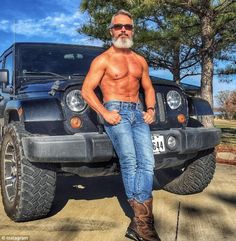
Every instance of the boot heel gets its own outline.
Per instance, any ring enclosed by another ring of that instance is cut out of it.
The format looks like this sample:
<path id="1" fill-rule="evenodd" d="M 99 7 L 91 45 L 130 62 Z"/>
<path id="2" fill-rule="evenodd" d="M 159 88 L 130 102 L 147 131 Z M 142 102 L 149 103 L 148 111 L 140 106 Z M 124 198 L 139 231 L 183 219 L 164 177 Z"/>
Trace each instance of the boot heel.
<path id="1" fill-rule="evenodd" d="M 135 232 L 132 230 L 128 228 L 126 232 L 125 237 L 126 237 L 133 240 L 138 241 L 139 241 L 139 240 Z"/>

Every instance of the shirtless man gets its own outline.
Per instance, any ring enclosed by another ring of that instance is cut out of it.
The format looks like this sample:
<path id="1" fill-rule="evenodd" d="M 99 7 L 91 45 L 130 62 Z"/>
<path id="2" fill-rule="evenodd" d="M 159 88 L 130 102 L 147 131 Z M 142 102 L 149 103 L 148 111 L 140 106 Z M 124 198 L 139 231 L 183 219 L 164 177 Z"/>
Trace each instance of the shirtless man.
<path id="1" fill-rule="evenodd" d="M 156 241 L 160 239 L 154 227 L 154 222 L 152 212 L 152 192 L 154 161 L 150 131 L 149 126 L 155 119 L 155 92 L 150 79 L 148 69 L 148 65 L 144 58 L 129 49 L 133 44 L 132 38 L 134 33 L 133 26 L 133 21 L 129 12 L 120 9 L 112 18 L 110 28 L 110 33 L 112 37 L 112 46 L 102 54 L 95 58 L 85 79 L 82 89 L 82 95 L 89 105 L 92 108 L 104 118 L 105 122 L 105 129 L 112 142 L 118 156 L 121 168 L 121 172 L 127 198 L 130 205 L 134 211 L 134 215 L 128 228 L 125 236 L 134 240 Z M 139 98 L 140 84 L 143 87 L 145 95 L 145 103 L 147 107 L 145 112 Z M 99 100 L 94 91 L 98 85 L 103 93 L 103 105 Z"/>

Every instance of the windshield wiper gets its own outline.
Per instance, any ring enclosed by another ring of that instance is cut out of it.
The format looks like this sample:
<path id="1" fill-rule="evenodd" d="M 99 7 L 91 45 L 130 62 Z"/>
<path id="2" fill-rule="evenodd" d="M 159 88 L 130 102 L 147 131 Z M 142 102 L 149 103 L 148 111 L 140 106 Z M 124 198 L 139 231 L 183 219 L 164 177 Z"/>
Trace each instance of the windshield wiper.
<path id="1" fill-rule="evenodd" d="M 28 75 L 48 75 L 57 77 L 65 79 L 65 77 L 63 77 L 63 76 L 56 73 L 50 72 L 35 72 L 27 71 L 23 71 L 23 74 Z"/>
<path id="2" fill-rule="evenodd" d="M 72 76 L 85 76 L 85 74 L 77 73 L 73 73 Z"/>

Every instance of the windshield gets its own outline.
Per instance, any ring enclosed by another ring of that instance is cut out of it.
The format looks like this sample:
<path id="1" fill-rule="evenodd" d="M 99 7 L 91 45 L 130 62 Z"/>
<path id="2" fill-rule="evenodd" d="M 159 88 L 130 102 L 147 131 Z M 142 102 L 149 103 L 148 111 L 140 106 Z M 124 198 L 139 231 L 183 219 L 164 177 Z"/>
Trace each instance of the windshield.
<path id="1" fill-rule="evenodd" d="M 91 63 L 94 58 L 105 50 L 97 48 L 90 48 L 85 46 L 51 45 L 31 45 L 29 46 L 21 46 L 19 53 L 19 72 L 20 76 L 27 76 L 31 75 L 34 76 L 38 73 L 44 75 L 47 73 L 53 73 L 49 75 L 60 75 L 64 76 L 73 75 L 86 75 L 89 69 Z"/>

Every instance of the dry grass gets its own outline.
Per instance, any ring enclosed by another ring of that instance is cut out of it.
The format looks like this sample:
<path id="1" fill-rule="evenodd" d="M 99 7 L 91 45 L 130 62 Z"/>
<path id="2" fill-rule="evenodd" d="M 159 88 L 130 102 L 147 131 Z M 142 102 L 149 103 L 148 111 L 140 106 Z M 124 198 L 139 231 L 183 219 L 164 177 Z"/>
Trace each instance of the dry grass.
<path id="1" fill-rule="evenodd" d="M 236 120 L 227 120 L 215 119 L 215 125 L 216 127 L 221 129 L 222 131 L 222 139 L 221 144 L 224 145 L 236 146 Z"/>
<path id="2" fill-rule="evenodd" d="M 214 121 L 216 126 L 220 126 L 220 128 L 223 127 L 223 128 L 228 127 L 235 129 L 236 129 L 236 120 L 229 120 L 215 119 Z"/>

